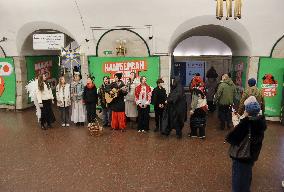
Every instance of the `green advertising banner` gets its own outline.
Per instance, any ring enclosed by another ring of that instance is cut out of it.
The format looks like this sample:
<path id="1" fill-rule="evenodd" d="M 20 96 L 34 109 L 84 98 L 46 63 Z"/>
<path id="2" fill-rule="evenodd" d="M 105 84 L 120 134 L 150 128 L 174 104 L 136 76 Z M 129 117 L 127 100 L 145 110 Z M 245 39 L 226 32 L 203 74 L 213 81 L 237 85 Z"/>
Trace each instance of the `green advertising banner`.
<path id="1" fill-rule="evenodd" d="M 281 103 L 283 98 L 282 93 L 283 86 L 284 66 L 284 59 L 266 58 L 260 58 L 259 70 L 258 77 L 258 88 L 262 90 L 265 100 L 265 115 L 273 117 L 279 117 L 280 115 L 281 107 Z"/>
<path id="2" fill-rule="evenodd" d="M 14 64 L 13 58 L 0 58 L 0 104 L 13 105 L 17 104 L 16 103 L 16 78 Z"/>
<path id="3" fill-rule="evenodd" d="M 28 56 L 26 58 L 27 76 L 27 80 L 28 82 L 31 80 L 35 79 L 38 75 L 43 74 L 44 74 L 47 76 L 47 80 L 51 85 L 53 90 L 55 91 L 55 88 L 57 84 L 59 74 L 59 60 L 58 56 Z"/>
<path id="4" fill-rule="evenodd" d="M 160 75 L 160 57 L 99 57 L 92 56 L 88 57 L 89 69 L 89 73 L 95 77 L 95 83 L 98 88 L 102 84 L 104 76 L 109 76 L 113 82 L 115 73 L 120 72 L 124 74 L 122 80 L 126 83 L 130 75 L 133 70 L 138 76 L 144 76 L 147 78 L 147 82 L 152 88 L 156 87 L 156 82 Z M 153 111 L 153 106 L 151 106 L 151 111 Z"/>
<path id="5" fill-rule="evenodd" d="M 236 98 L 237 102 L 239 102 L 241 98 L 243 91 L 247 85 L 246 79 L 248 62 L 248 57 L 240 56 L 235 56 L 237 57 L 232 57 L 232 79 L 234 82 L 237 88 L 237 94 Z"/>
<path id="6" fill-rule="evenodd" d="M 88 57 L 89 63 L 89 73 L 95 76 L 95 82 L 97 86 L 101 85 L 103 80 L 102 80 L 104 76 L 108 75 L 112 79 L 114 78 L 114 74 L 118 72 L 124 73 L 122 80 L 126 82 L 130 76 L 130 72 L 134 71 L 139 76 L 147 76 L 147 82 L 150 86 L 154 87 L 156 86 L 156 82 L 159 77 L 159 71 L 160 61 L 159 57 L 99 57 L 91 56 Z"/>

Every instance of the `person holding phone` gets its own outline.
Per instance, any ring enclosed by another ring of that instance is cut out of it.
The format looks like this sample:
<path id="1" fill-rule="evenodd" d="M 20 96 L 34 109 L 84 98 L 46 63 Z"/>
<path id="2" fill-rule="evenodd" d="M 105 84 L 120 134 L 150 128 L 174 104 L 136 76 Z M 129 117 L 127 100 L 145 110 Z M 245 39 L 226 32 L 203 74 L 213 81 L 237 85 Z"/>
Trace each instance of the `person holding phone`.
<path id="1" fill-rule="evenodd" d="M 149 129 L 149 116 L 151 99 L 152 91 L 151 87 L 146 83 L 147 80 L 145 76 L 142 76 L 140 79 L 140 85 L 138 85 L 135 89 L 135 101 L 137 106 L 138 114 L 138 132 L 147 132 Z"/>

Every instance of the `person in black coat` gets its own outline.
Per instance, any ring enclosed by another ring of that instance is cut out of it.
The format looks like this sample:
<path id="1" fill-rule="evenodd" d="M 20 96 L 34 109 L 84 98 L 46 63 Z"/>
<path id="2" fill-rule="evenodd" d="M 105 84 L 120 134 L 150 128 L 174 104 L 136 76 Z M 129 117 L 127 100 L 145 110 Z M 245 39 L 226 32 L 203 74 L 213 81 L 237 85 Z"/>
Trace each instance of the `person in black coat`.
<path id="1" fill-rule="evenodd" d="M 170 92 L 166 102 L 167 102 L 168 106 L 168 120 L 169 126 L 168 124 L 169 133 L 172 129 L 176 129 L 176 133 L 178 139 L 182 137 L 182 129 L 184 125 L 184 123 L 186 119 L 187 114 L 186 101 L 186 97 L 184 92 L 184 88 L 182 86 L 180 81 L 180 77 L 177 76 L 172 79 L 171 92 Z"/>
<path id="2" fill-rule="evenodd" d="M 87 84 L 84 88 L 83 97 L 84 102 L 86 106 L 87 112 L 87 118 L 89 125 L 88 125 L 89 127 L 90 123 L 94 123 L 96 116 L 96 106 L 98 102 L 97 88 L 93 82 L 94 78 L 90 76 L 87 79 Z"/>
<path id="3" fill-rule="evenodd" d="M 262 142 L 264 138 L 264 132 L 267 128 L 266 121 L 264 116 L 259 115 L 260 109 L 260 105 L 256 102 L 249 102 L 245 107 L 245 118 L 241 119 L 239 124 L 227 135 L 226 140 L 229 143 L 234 146 L 239 145 L 248 134 L 250 128 L 251 132 L 251 147 L 250 145 L 251 159 L 236 159 L 231 157 L 233 162 L 232 169 L 232 192 L 249 192 L 252 178 L 252 168 L 256 160 L 257 162 L 262 146 Z"/>
<path id="4" fill-rule="evenodd" d="M 160 78 L 159 78 L 156 83 L 157 83 L 157 87 L 155 88 L 154 89 L 152 93 L 152 103 L 154 106 L 155 115 L 155 119 L 156 127 L 154 131 L 156 132 L 159 131 L 162 123 L 162 118 L 165 106 L 165 102 L 167 98 L 166 90 L 164 89 L 162 85 L 165 82 Z"/>

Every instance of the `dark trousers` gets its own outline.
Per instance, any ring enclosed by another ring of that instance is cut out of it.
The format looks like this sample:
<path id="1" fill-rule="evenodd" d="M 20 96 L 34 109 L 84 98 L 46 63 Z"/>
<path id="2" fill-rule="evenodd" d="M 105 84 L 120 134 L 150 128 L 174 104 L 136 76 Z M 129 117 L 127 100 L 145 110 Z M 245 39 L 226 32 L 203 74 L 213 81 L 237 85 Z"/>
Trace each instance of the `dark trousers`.
<path id="1" fill-rule="evenodd" d="M 252 179 L 252 171 L 253 163 L 244 163 L 237 160 L 233 160 L 232 169 L 232 192 L 250 192 L 250 188 Z"/>
<path id="2" fill-rule="evenodd" d="M 52 100 L 42 100 L 43 107 L 41 109 L 41 125 L 44 126 L 45 126 L 46 123 L 49 126 L 51 126 L 51 122 L 52 123 L 55 121 L 55 117 L 53 112 L 52 109 Z"/>
<path id="3" fill-rule="evenodd" d="M 160 130 L 161 129 L 162 119 L 164 109 L 162 108 L 156 107 L 154 108 L 155 114 L 155 118 L 156 130 Z"/>
<path id="4" fill-rule="evenodd" d="M 95 121 L 96 115 L 96 103 L 87 103 L 86 106 L 87 113 L 87 117 L 88 123 L 93 123 Z"/>
<path id="5" fill-rule="evenodd" d="M 147 130 L 145 131 L 149 130 L 149 116 L 150 108 L 149 104 L 146 108 L 142 108 L 139 106 L 137 106 L 138 112 L 138 130 Z"/>
<path id="6" fill-rule="evenodd" d="M 213 112 L 212 113 L 216 110 L 216 105 L 212 102 L 214 101 L 207 101 L 208 107 L 209 112 Z"/>
<path id="7" fill-rule="evenodd" d="M 206 119 L 205 117 L 191 117 L 190 121 L 190 125 L 191 131 L 190 136 L 195 136 L 204 137 L 205 135 Z M 198 136 L 197 134 L 197 129 L 199 132 Z"/>
<path id="8" fill-rule="evenodd" d="M 60 112 L 61 116 L 61 123 L 64 124 L 69 124 L 70 120 L 69 110 L 69 106 L 65 107 L 59 107 Z"/>
<path id="9" fill-rule="evenodd" d="M 227 127 L 229 128 L 232 123 L 232 113 L 231 109 L 232 111 L 231 105 L 219 105 L 218 108 L 218 117 L 220 121 L 220 128 L 223 129 L 225 128 L 225 123 L 227 123 Z"/>
<path id="10" fill-rule="evenodd" d="M 106 126 L 110 125 L 111 123 L 111 110 L 108 108 L 102 108 L 103 116 L 103 125 Z"/>

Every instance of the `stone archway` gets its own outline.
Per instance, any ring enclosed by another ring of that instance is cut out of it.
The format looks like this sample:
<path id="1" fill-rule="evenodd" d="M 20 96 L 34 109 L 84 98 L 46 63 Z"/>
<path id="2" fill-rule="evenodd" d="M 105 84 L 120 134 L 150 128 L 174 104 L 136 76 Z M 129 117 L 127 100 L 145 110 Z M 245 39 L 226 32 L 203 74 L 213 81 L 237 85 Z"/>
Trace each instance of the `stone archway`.
<path id="1" fill-rule="evenodd" d="M 56 56 L 60 55 L 60 50 L 33 50 L 33 34 L 38 33 L 61 33 L 65 34 L 66 38 L 65 42 L 65 46 L 73 42 L 77 42 L 71 33 L 63 27 L 53 23 L 41 21 L 36 22 L 32 22 L 24 24 L 17 32 L 16 41 L 18 54 L 19 56 L 13 58 L 14 60 L 16 74 L 17 92 L 17 96 L 16 109 L 23 109 L 32 105 L 28 101 L 28 96 L 25 87 L 28 82 L 27 59 L 28 58 L 24 56 L 39 56 L 56 55 Z"/>
<path id="2" fill-rule="evenodd" d="M 33 33 L 37 31 L 50 31 L 48 30 L 57 31 L 63 33 L 67 36 L 67 40 L 70 40 L 71 39 L 77 42 L 78 42 L 76 39 L 68 30 L 61 26 L 54 23 L 42 21 L 37 21 L 39 22 L 33 22 L 27 23 L 20 28 L 17 34 L 16 41 L 17 45 L 18 55 L 22 55 L 20 56 L 26 55 L 26 50 L 29 54 L 31 48 L 30 45 L 32 43 L 30 38 L 31 38 Z"/>

